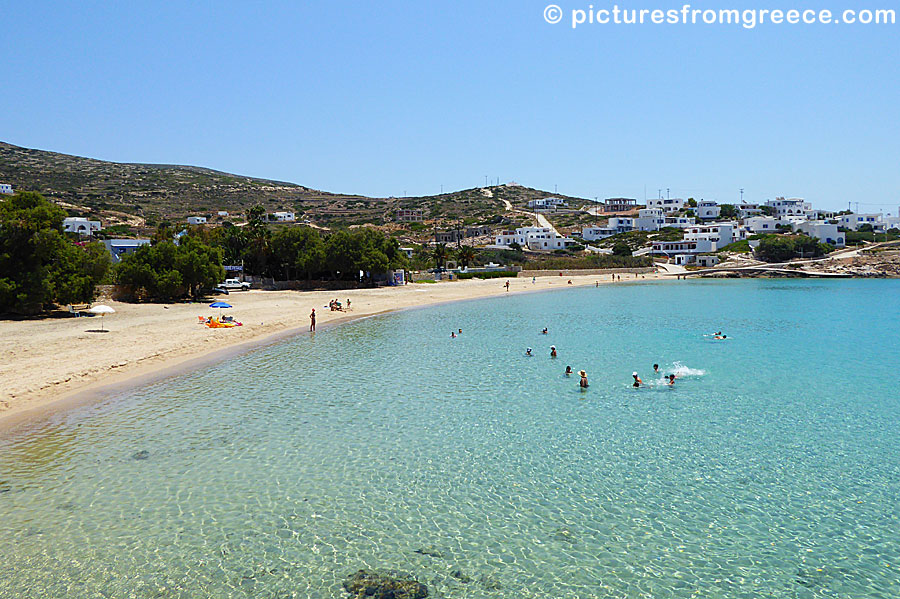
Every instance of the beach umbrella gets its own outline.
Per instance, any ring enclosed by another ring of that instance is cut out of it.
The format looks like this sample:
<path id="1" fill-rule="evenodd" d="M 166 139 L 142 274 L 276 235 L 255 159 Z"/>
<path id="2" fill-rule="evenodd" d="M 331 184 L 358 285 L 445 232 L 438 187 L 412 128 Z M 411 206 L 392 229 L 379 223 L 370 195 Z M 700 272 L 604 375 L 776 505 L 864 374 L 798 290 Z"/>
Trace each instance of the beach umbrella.
<path id="1" fill-rule="evenodd" d="M 110 314 L 115 313 L 115 310 L 109 306 L 105 305 L 100 305 L 92 307 L 88 311 L 89 313 L 101 315 L 101 331 L 105 330 L 103 326 L 103 318 L 105 314 Z"/>
<path id="2" fill-rule="evenodd" d="M 208 307 L 215 308 L 219 308 L 220 310 L 220 316 L 221 314 L 221 310 L 224 309 L 232 308 L 233 306 L 225 302 L 217 301 L 218 302 L 214 302 Z"/>

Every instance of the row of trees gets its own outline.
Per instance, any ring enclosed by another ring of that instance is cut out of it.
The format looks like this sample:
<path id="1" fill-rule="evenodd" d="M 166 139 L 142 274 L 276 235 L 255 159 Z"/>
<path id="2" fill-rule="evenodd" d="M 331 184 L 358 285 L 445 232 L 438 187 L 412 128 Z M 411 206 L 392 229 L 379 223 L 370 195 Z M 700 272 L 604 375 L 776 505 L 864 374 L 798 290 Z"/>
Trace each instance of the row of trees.
<path id="1" fill-rule="evenodd" d="M 762 238 L 755 252 L 757 257 L 761 260 L 772 263 L 785 262 L 796 257 L 812 258 L 822 256 L 834 251 L 834 246 L 818 242 L 818 240 L 805 235 L 770 235 Z"/>
<path id="2" fill-rule="evenodd" d="M 94 297 L 96 285 L 102 280 L 110 266 L 110 257 L 103 244 L 97 243 L 77 244 L 63 230 L 64 211 L 35 192 L 19 192 L 0 202 L 0 312 L 27 315 L 37 314 L 58 304 L 90 302 Z"/>
<path id="3" fill-rule="evenodd" d="M 115 281 L 127 294 L 136 297 L 167 299 L 188 295 L 196 297 L 217 284 L 224 276 L 223 264 L 243 265 L 244 273 L 284 280 L 326 280 L 371 283 L 377 275 L 405 266 L 405 259 L 396 240 L 372 229 L 342 230 L 326 234 L 309 227 L 289 227 L 273 232 L 265 221 L 265 211 L 258 207 L 248 212 L 248 224 L 242 228 L 229 224 L 217 228 L 194 227 L 180 237 L 178 244 L 171 242 L 176 230 L 166 225 L 161 226 L 153 237 L 151 245 L 142 247 L 122 261 L 114 271 Z"/>

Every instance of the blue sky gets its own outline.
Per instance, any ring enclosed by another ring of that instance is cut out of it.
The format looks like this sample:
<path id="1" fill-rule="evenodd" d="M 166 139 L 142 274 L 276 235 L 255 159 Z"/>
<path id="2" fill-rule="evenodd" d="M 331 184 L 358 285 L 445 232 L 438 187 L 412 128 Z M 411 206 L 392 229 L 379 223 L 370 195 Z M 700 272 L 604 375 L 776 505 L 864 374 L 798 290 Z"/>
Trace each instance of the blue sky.
<path id="1" fill-rule="evenodd" d="M 14 144 L 118 161 L 194 164 L 247 175 L 286 180 L 321 189 L 378 196 L 428 194 L 485 184 L 485 176 L 584 197 L 655 197 L 660 188 L 676 196 L 736 201 L 743 186 L 746 200 L 759 201 L 779 195 L 806 197 L 820 207 L 845 208 L 850 200 L 871 211 L 897 212 L 900 190 L 900 26 L 841 25 L 740 27 L 667 25 L 567 27 L 544 22 L 545 1 L 297 1 L 289 2 L 80 2 L 5 2 L 0 68 L 0 139 Z M 859 2 L 758 3 L 693 2 L 697 8 L 860 8 Z M 680 8 L 681 2 L 624 0 L 623 8 Z M 566 12 L 592 4 L 555 0 Z M 884 0 L 874 0 L 870 8 L 891 8 Z M 596 9 L 614 4 L 593 0 Z"/>

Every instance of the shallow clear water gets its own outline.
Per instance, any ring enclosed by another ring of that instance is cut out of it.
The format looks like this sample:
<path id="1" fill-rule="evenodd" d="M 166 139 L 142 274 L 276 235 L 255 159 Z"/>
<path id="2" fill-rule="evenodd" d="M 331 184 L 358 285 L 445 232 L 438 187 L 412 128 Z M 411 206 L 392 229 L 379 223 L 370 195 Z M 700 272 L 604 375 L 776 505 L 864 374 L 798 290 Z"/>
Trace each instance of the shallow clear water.
<path id="1" fill-rule="evenodd" d="M 0 597 L 346 597 L 339 583 L 359 567 L 390 568 L 415 574 L 438 597 L 798 597 L 900 597 L 900 371 L 900 281 L 794 281 L 742 280 L 588 288 L 462 303 L 374 318 L 300 337 L 7 434 L 0 444 Z M 673 387 L 630 388 L 632 371 L 653 384 L 652 363 L 686 374 Z M 562 374 L 566 365 L 587 369 L 592 386 L 586 393 Z M 730 339 L 715 342 L 702 334 L 722 329 Z M 548 358 L 551 343 L 559 348 L 559 359 Z"/>

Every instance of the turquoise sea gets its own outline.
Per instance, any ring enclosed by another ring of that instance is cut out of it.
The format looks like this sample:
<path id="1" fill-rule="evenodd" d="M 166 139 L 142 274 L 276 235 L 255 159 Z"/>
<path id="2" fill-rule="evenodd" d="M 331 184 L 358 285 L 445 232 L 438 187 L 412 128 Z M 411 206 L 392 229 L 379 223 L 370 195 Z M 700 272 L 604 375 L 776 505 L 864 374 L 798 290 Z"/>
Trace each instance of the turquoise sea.
<path id="1" fill-rule="evenodd" d="M 897 598 L 900 594 L 900 280 L 738 280 L 610 286 L 500 297 L 390 314 L 304 335 L 6 433 L 0 437 L 0 598 L 346 597 L 340 581 L 362 567 L 412 573 L 429 587 L 429 597 L 603 598 Z M 582 394 L 577 379 L 562 376 L 566 365 L 587 370 L 592 386 Z M 657 383 L 651 364 L 682 375 L 671 389 Z M 631 389 L 633 369 L 652 387 Z M 721 329 L 726 342 L 703 337 Z M 550 344 L 558 346 L 559 358 L 549 359 Z"/>

